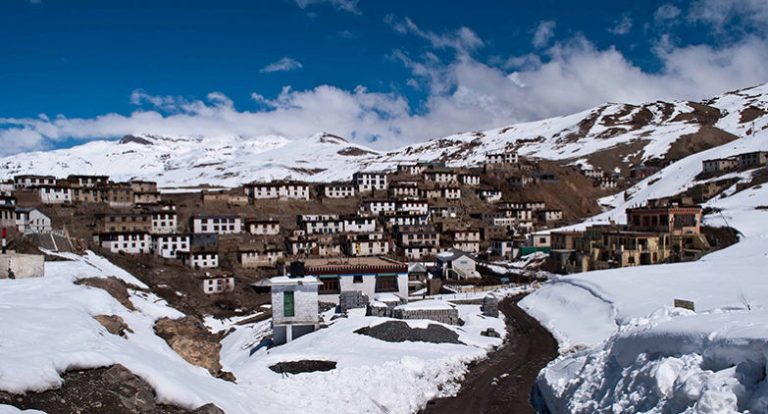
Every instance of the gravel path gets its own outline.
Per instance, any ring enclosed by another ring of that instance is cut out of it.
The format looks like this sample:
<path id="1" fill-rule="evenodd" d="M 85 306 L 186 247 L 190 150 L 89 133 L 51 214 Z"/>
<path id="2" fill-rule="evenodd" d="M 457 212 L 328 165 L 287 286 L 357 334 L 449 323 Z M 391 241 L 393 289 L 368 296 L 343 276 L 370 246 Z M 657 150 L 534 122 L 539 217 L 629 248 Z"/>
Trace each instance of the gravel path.
<path id="1" fill-rule="evenodd" d="M 531 401 L 531 394 L 535 380 L 539 372 L 546 364 L 557 356 L 557 343 L 548 331 L 535 320 L 517 306 L 517 302 L 525 296 L 518 296 L 503 300 L 500 304 L 500 310 L 505 314 L 508 333 L 507 340 L 501 348 L 489 354 L 487 358 L 471 367 L 458 395 L 454 397 L 435 400 L 430 402 L 423 413 L 445 414 L 474 413 L 535 413 Z"/>

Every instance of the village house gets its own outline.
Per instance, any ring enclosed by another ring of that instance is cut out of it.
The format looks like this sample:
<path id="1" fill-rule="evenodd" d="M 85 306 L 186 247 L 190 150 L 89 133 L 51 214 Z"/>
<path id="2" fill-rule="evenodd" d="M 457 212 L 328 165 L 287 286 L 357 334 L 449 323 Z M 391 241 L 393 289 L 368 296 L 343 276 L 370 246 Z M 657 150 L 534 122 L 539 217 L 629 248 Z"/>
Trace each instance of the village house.
<path id="1" fill-rule="evenodd" d="M 308 255 L 312 254 L 313 250 L 317 251 L 318 244 L 315 238 L 304 236 L 290 236 L 285 239 L 286 248 L 289 254 L 293 256 Z"/>
<path id="2" fill-rule="evenodd" d="M 452 170 L 435 169 L 433 170 L 428 170 L 423 173 L 423 177 L 425 181 L 429 182 L 433 182 L 439 184 L 456 184 L 458 181 L 458 176 L 456 172 Z"/>
<path id="3" fill-rule="evenodd" d="M 473 253 L 478 253 L 480 250 L 480 244 L 481 238 L 480 231 L 475 229 L 465 229 L 461 230 L 453 230 L 446 232 L 453 248 L 462 251 Z"/>
<path id="4" fill-rule="evenodd" d="M 417 183 L 411 183 L 399 182 L 394 184 L 390 185 L 389 189 L 389 193 L 390 197 L 395 198 L 415 198 L 419 196 L 419 189 Z"/>
<path id="5" fill-rule="evenodd" d="M 371 233 L 376 231 L 376 218 L 372 217 L 350 216 L 345 216 L 341 218 L 343 228 L 343 232 L 350 233 Z"/>
<path id="6" fill-rule="evenodd" d="M 519 157 L 517 153 L 513 151 L 503 151 L 505 152 L 494 153 L 490 153 L 486 154 L 486 164 L 517 164 L 519 161 Z"/>
<path id="7" fill-rule="evenodd" d="M 344 230 L 344 222 L 340 219 L 336 218 L 336 219 L 319 220 L 309 221 L 304 222 L 304 229 L 305 233 L 309 235 L 314 234 L 331 234 L 342 233 Z"/>
<path id="8" fill-rule="evenodd" d="M 390 254 L 390 243 L 385 237 L 384 233 L 380 232 L 372 233 L 349 234 L 344 237 L 343 246 L 344 253 L 350 256 L 378 256 Z"/>
<path id="9" fill-rule="evenodd" d="M 131 187 L 128 183 L 109 183 L 104 189 L 105 200 L 109 205 L 111 207 L 115 208 L 132 206 L 134 201 L 133 191 Z"/>
<path id="10" fill-rule="evenodd" d="M 490 202 L 499 202 L 502 198 L 502 193 L 500 190 L 492 189 L 481 189 L 476 191 L 479 198 L 485 201 Z"/>
<path id="11" fill-rule="evenodd" d="M 339 199 L 355 197 L 356 191 L 355 186 L 351 183 L 344 182 L 342 183 L 330 183 L 322 185 L 323 192 L 323 196 L 327 198 L 341 198 Z"/>
<path id="12" fill-rule="evenodd" d="M 304 276 L 303 271 L 303 264 L 292 266 L 292 276 L 280 276 L 270 278 L 273 341 L 274 345 L 281 345 L 307 334 L 314 332 L 319 326 L 318 288 L 321 284 L 315 276 Z"/>
<path id="13" fill-rule="evenodd" d="M 686 205 L 663 199 L 649 200 L 647 207 L 631 208 L 626 209 L 628 228 L 631 231 L 640 231 L 663 232 L 675 235 L 691 235 L 700 234 L 700 228 L 702 216 L 701 206 Z"/>
<path id="14" fill-rule="evenodd" d="M 52 229 L 51 219 L 36 208 L 23 208 L 17 207 L 15 210 L 16 227 L 19 232 L 25 233 L 29 232 L 34 233 L 50 233 Z"/>
<path id="15" fill-rule="evenodd" d="M 399 164 L 397 167 L 397 172 L 415 176 L 420 175 L 424 172 L 426 168 L 426 164 L 420 163 L 416 163 L 412 164 Z"/>
<path id="16" fill-rule="evenodd" d="M 285 259 L 282 250 L 272 247 L 267 248 L 259 249 L 248 249 L 239 251 L 238 258 L 240 263 L 243 268 L 249 268 L 270 267 L 276 265 L 279 261 Z"/>
<path id="17" fill-rule="evenodd" d="M 136 232 L 119 232 L 99 233 L 97 237 L 99 244 L 102 248 L 106 249 L 112 253 L 118 253 L 122 252 L 128 254 L 147 254 L 151 253 L 151 248 L 152 244 L 151 235 L 147 232 L 134 231 Z"/>
<path id="18" fill-rule="evenodd" d="M 409 264 L 408 275 L 408 291 L 409 295 L 413 295 L 416 292 L 421 289 L 426 289 L 429 282 L 430 275 L 427 268 L 424 264 L 420 263 L 413 263 Z"/>
<path id="19" fill-rule="evenodd" d="M 6 180 L 0 180 L 0 193 L 8 194 L 13 193 L 16 189 L 13 179 L 8 179 Z"/>
<path id="20" fill-rule="evenodd" d="M 497 238 L 491 239 L 490 248 L 492 256 L 498 256 L 510 260 L 515 259 L 518 255 L 519 251 L 518 244 L 514 238 L 508 237 L 503 238 Z"/>
<path id="21" fill-rule="evenodd" d="M 401 246 L 400 250 L 401 250 L 403 255 L 409 260 L 423 260 L 429 258 L 434 258 L 438 253 L 438 247 L 433 245 L 412 244 L 405 246 Z"/>
<path id="22" fill-rule="evenodd" d="M 76 187 L 72 189 L 72 195 L 74 203 L 101 203 L 105 201 L 107 197 L 106 192 L 104 187 L 90 187 L 80 188 Z"/>
<path id="23" fill-rule="evenodd" d="M 739 159 L 736 157 L 728 157 L 730 158 L 711 159 L 702 161 L 702 165 L 703 173 L 708 174 L 713 174 L 735 170 L 739 168 Z"/>
<path id="24" fill-rule="evenodd" d="M 323 259 L 309 259 L 304 261 L 303 276 L 313 276 L 318 278 L 321 283 L 319 287 L 319 301 L 338 304 L 340 292 L 357 291 L 372 298 L 379 293 L 391 293 L 403 298 L 407 298 L 408 292 L 408 265 L 391 259 L 373 257 L 359 257 L 355 258 Z M 296 270 L 292 264 L 291 269 L 293 276 Z"/>
<path id="25" fill-rule="evenodd" d="M 598 180 L 604 178 L 605 174 L 606 173 L 602 170 L 598 169 L 583 169 L 583 168 L 580 170 L 583 175 L 589 178 L 594 180 Z"/>
<path id="26" fill-rule="evenodd" d="M 768 152 L 764 151 L 759 151 L 755 152 L 743 153 L 738 155 L 739 169 L 747 169 L 756 168 L 761 166 L 765 166 L 768 161 Z"/>
<path id="27" fill-rule="evenodd" d="M 476 269 L 476 261 L 470 255 L 460 250 L 452 249 L 448 251 L 437 254 L 437 264 L 436 273 L 440 275 L 444 280 L 458 280 L 477 279 L 482 277 Z"/>
<path id="28" fill-rule="evenodd" d="M 8 193 L 6 194 L 0 195 L 0 205 L 3 206 L 8 206 L 12 207 L 16 206 L 17 202 L 17 201 L 16 197 Z"/>
<path id="29" fill-rule="evenodd" d="M 190 249 L 190 251 L 177 251 L 176 255 L 183 265 L 189 268 L 195 269 L 210 268 L 217 268 L 219 265 L 219 255 L 218 251 L 205 249 Z"/>
<path id="30" fill-rule="evenodd" d="M 611 177 L 604 177 L 594 181 L 594 186 L 598 187 L 602 189 L 616 189 L 618 186 L 618 181 L 615 179 Z"/>
<path id="31" fill-rule="evenodd" d="M 14 206 L 6 205 L 0 205 L 0 227 L 12 227 L 16 226 L 16 215 Z"/>
<path id="32" fill-rule="evenodd" d="M 385 212 L 392 212 L 396 211 L 397 201 L 393 200 L 362 200 L 360 207 L 360 212 L 369 212 L 375 215 L 379 215 Z"/>
<path id="33" fill-rule="evenodd" d="M 430 216 L 437 218 L 447 219 L 454 218 L 458 217 L 459 211 L 456 206 L 430 206 L 429 211 Z"/>
<path id="34" fill-rule="evenodd" d="M 141 212 L 130 212 L 126 213 L 118 212 L 113 213 L 96 214 L 96 228 L 97 232 L 111 233 L 118 232 L 151 232 L 151 215 Z"/>
<path id="35" fill-rule="evenodd" d="M 396 211 L 401 212 L 405 212 L 417 214 L 427 214 L 429 209 L 429 205 L 427 201 L 421 200 L 404 200 L 396 202 Z"/>
<path id="36" fill-rule="evenodd" d="M 150 232 L 153 234 L 165 234 L 176 233 L 178 230 L 178 217 L 175 210 L 154 209 L 150 212 L 151 222 Z"/>
<path id="37" fill-rule="evenodd" d="M 464 173 L 466 174 L 459 174 L 459 182 L 463 185 L 471 186 L 475 186 L 480 185 L 480 176 L 476 174 Z"/>
<path id="38" fill-rule="evenodd" d="M 132 180 L 128 183 L 133 193 L 155 193 L 158 191 L 157 187 L 157 183 L 153 181 L 139 180 Z"/>
<path id="39" fill-rule="evenodd" d="M 235 285 L 235 278 L 230 274 L 211 274 L 207 272 L 201 277 L 203 292 L 208 295 L 225 293 L 234 291 Z"/>
<path id="40" fill-rule="evenodd" d="M 259 183 L 253 183 L 244 185 L 244 191 L 251 199 L 275 199 L 298 200 L 310 200 L 310 189 L 308 184 L 297 182 L 281 182 Z"/>
<path id="41" fill-rule="evenodd" d="M 396 236 L 398 241 L 398 245 L 402 247 L 413 245 L 428 245 L 438 247 L 440 244 L 440 234 L 434 227 L 428 226 L 410 226 L 406 227 L 398 227 L 396 230 Z"/>
<path id="42" fill-rule="evenodd" d="M 537 217 L 540 221 L 548 223 L 562 221 L 563 219 L 563 211 L 558 209 L 545 209 L 536 211 Z"/>
<path id="43" fill-rule="evenodd" d="M 419 193 L 420 197 L 421 198 L 431 200 L 437 200 L 441 198 L 443 194 L 442 190 L 439 188 L 421 188 Z"/>
<path id="44" fill-rule="evenodd" d="M 44 204 L 70 204 L 73 202 L 72 191 L 68 184 L 60 183 L 62 184 L 48 185 L 40 185 L 36 187 L 41 201 Z"/>
<path id="45" fill-rule="evenodd" d="M 154 234 L 151 238 L 152 242 L 151 249 L 153 254 L 157 255 L 164 258 L 175 259 L 177 258 L 177 252 L 184 251 L 188 252 L 191 247 L 191 237 L 187 234 Z"/>
<path id="46" fill-rule="evenodd" d="M 383 172 L 357 172 L 353 174 L 352 181 L 356 185 L 359 192 L 370 192 L 376 190 L 386 190 L 388 185 L 387 174 Z"/>
<path id="47" fill-rule="evenodd" d="M 341 217 L 337 214 L 303 214 L 301 215 L 297 215 L 297 223 L 299 227 L 303 227 L 303 223 L 310 221 L 333 220 L 337 220 Z"/>
<path id="48" fill-rule="evenodd" d="M 226 214 L 224 215 L 196 215 L 191 218 L 192 229 L 193 233 L 216 233 L 221 235 L 234 234 L 239 234 L 243 231 L 242 226 L 242 218 L 233 214 Z"/>
<path id="49" fill-rule="evenodd" d="M 428 224 L 429 218 L 429 214 L 396 214 L 384 216 L 388 227 L 391 228 L 395 226 L 407 226 L 424 225 Z"/>
<path id="50" fill-rule="evenodd" d="M 106 185 L 109 181 L 109 176 L 103 175 L 69 175 L 66 180 L 74 187 L 85 188 L 92 188 Z"/>
<path id="51" fill-rule="evenodd" d="M 640 164 L 642 165 L 637 165 L 630 168 L 630 179 L 637 181 L 644 179 L 658 172 L 658 167 L 649 166 Z"/>
<path id="52" fill-rule="evenodd" d="M 446 199 L 447 200 L 457 200 L 461 198 L 461 189 L 458 187 L 447 186 L 447 187 L 442 188 L 442 198 Z"/>
<path id="53" fill-rule="evenodd" d="M 133 192 L 134 196 L 133 203 L 137 205 L 151 205 L 160 203 L 162 198 L 159 192 Z"/>
<path id="54" fill-rule="evenodd" d="M 517 187 L 522 187 L 534 183 L 534 178 L 528 175 L 513 175 L 508 178 L 507 181 L 510 186 Z"/>
<path id="55" fill-rule="evenodd" d="M 244 222 L 245 224 L 245 228 L 250 234 L 257 235 L 265 235 L 272 236 L 280 234 L 280 225 L 279 221 L 271 219 L 262 220 L 250 218 L 246 218 Z"/>
<path id="56" fill-rule="evenodd" d="M 530 245 L 537 248 L 546 248 L 551 246 L 551 235 L 548 233 L 533 233 L 528 236 Z"/>
<path id="57" fill-rule="evenodd" d="M 56 184 L 56 177 L 48 175 L 15 175 L 14 178 L 14 188 L 31 188 L 41 186 L 52 186 Z"/>

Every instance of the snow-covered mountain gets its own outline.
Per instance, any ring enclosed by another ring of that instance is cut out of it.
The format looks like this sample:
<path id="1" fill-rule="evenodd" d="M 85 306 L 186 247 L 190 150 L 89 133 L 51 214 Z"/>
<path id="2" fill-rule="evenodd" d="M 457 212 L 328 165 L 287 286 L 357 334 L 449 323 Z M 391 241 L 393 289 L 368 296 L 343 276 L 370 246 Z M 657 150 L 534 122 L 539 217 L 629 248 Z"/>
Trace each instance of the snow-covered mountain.
<path id="1" fill-rule="evenodd" d="M 163 187 L 185 186 L 205 184 L 235 186 L 247 181 L 289 178 L 311 181 L 347 180 L 354 171 L 388 169 L 402 162 L 438 160 L 454 165 L 472 165 L 481 163 L 487 153 L 515 148 L 523 155 L 609 169 L 625 169 L 640 162 L 665 164 L 691 154 L 727 143 L 765 127 L 768 113 L 768 83 L 755 87 L 727 93 L 704 102 L 654 102 L 641 105 L 606 104 L 576 114 L 509 126 L 492 130 L 462 133 L 382 153 L 330 134 L 318 134 L 305 139 L 292 140 L 279 136 L 198 138 L 142 136 L 128 136 L 118 141 L 96 141 L 66 149 L 18 154 L 0 159 L 0 175 L 9 176 L 22 173 L 55 174 L 61 176 L 72 174 L 106 174 L 118 179 L 142 178 L 156 180 Z"/>

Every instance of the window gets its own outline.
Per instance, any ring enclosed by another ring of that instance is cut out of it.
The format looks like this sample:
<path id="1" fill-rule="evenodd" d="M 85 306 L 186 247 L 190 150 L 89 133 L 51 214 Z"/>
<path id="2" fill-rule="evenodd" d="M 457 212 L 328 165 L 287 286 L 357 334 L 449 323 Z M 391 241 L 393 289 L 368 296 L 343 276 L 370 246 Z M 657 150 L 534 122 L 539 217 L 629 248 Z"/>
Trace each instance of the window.
<path id="1" fill-rule="evenodd" d="M 322 284 L 319 288 L 318 293 L 323 294 L 333 294 L 341 292 L 340 291 L 339 277 L 331 277 L 329 278 L 322 278 L 321 280 Z"/>
<path id="2" fill-rule="evenodd" d="M 353 278 L 353 283 L 363 283 L 363 276 L 361 275 L 354 275 Z"/>
<path id="3" fill-rule="evenodd" d="M 375 292 L 397 292 L 398 290 L 397 276 L 377 276 L 376 281 Z"/>

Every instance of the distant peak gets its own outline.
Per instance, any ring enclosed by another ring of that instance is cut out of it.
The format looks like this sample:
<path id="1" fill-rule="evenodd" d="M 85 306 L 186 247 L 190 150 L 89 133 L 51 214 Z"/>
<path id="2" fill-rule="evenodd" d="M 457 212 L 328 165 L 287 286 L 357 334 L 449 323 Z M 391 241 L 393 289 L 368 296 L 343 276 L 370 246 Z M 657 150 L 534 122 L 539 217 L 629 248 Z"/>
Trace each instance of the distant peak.
<path id="1" fill-rule="evenodd" d="M 122 144 L 135 143 L 143 145 L 153 145 L 153 142 L 145 138 L 135 136 L 131 135 L 125 135 L 120 139 L 119 144 Z"/>

